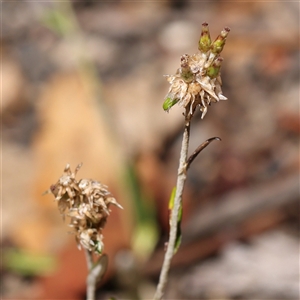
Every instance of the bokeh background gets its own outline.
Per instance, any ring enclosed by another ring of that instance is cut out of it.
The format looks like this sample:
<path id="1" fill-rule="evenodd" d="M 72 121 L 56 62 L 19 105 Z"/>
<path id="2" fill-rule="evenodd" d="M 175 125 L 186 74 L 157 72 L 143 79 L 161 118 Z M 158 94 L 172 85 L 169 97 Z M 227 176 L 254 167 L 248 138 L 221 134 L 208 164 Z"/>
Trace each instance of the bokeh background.
<path id="1" fill-rule="evenodd" d="M 174 74 L 179 65 L 181 54 L 195 54 L 203 22 L 208 22 L 213 40 L 226 25 L 231 31 L 222 54 L 224 61 L 222 67 L 223 91 L 229 100 L 211 106 L 203 120 L 197 114 L 192 123 L 190 152 L 209 137 L 219 136 L 223 142 L 214 142 L 197 157 L 189 171 L 184 197 L 183 238 L 181 248 L 174 258 L 165 299 L 299 299 L 299 3 L 295 1 L 139 1 L 83 1 L 1 1 L 1 112 L 2 131 L 1 228 L 1 299 L 85 299 L 86 266 L 83 252 L 78 250 L 73 236 L 68 234 L 68 222 L 61 219 L 52 195 L 41 196 L 62 175 L 65 164 L 70 163 L 72 169 L 83 162 L 78 178 L 93 178 L 106 184 L 125 209 L 113 208 L 104 233 L 105 252 L 109 255 L 109 268 L 104 280 L 97 290 L 97 299 L 107 299 L 113 295 L 118 299 L 151 299 L 157 283 L 168 233 L 168 202 L 170 193 L 175 183 L 183 125 L 182 109 L 175 107 L 167 114 L 161 107 L 169 86 L 163 75 Z"/>

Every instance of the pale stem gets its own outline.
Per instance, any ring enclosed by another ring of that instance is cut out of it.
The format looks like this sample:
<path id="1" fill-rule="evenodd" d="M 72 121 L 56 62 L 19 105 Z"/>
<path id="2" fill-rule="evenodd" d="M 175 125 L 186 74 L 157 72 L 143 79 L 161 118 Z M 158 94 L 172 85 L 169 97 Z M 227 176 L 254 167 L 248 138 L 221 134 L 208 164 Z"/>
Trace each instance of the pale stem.
<path id="1" fill-rule="evenodd" d="M 106 254 L 102 254 L 96 262 L 94 263 L 92 252 L 85 249 L 85 254 L 87 262 L 88 270 L 88 274 L 86 282 L 87 284 L 87 300 L 95 300 L 95 295 L 97 282 L 101 280 L 105 273 L 107 269 L 108 263 L 108 257 Z"/>
<path id="2" fill-rule="evenodd" d="M 170 267 L 171 261 L 174 254 L 174 250 L 176 239 L 177 234 L 177 230 L 178 216 L 181 205 L 184 186 L 186 178 L 186 172 L 185 168 L 187 160 L 189 140 L 190 134 L 190 114 L 186 113 L 184 133 L 182 143 L 180 155 L 178 173 L 177 177 L 176 192 L 174 200 L 174 205 L 171 213 L 170 230 L 169 239 L 160 275 L 159 280 L 154 298 L 156 300 L 162 300 L 163 294 L 168 278 L 168 274 Z"/>
<path id="3" fill-rule="evenodd" d="M 87 263 L 88 269 L 88 274 L 86 283 L 87 285 L 87 300 L 95 300 L 96 281 L 96 278 L 92 278 L 91 273 L 93 266 L 93 259 L 92 254 L 89 250 L 85 249 L 84 248 Z"/>

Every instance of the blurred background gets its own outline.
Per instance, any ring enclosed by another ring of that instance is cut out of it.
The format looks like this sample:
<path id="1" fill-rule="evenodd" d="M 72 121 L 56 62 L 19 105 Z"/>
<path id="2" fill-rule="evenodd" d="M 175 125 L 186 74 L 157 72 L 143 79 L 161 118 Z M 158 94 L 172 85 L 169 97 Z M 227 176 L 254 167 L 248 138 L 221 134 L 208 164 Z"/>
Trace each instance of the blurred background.
<path id="1" fill-rule="evenodd" d="M 27 1 L 2 2 L 1 69 L 2 77 L 2 132 L 1 245 L 2 249 L 1 274 L 1 299 L 85 299 L 85 280 L 87 271 L 83 252 L 78 250 L 73 236 L 69 234 L 68 220 L 62 221 L 52 195 L 41 196 L 62 174 L 68 162 L 73 171 L 79 162 L 84 163 L 76 178 L 93 178 L 106 184 L 124 210 L 113 207 L 104 232 L 105 251 L 109 257 L 109 269 L 97 292 L 97 299 L 152 299 L 163 259 L 164 245 L 168 238 L 168 199 L 175 183 L 183 126 L 182 109 L 175 107 L 167 114 L 161 107 L 169 86 L 163 74 L 174 74 L 179 65 L 181 54 L 196 52 L 202 23 L 208 22 L 213 40 L 225 26 L 232 28 L 222 55 L 224 61 L 222 66 L 223 92 L 229 100 L 211 106 L 202 121 L 198 112 L 192 123 L 190 152 L 208 138 L 219 136 L 223 141 L 213 143 L 199 155 L 190 168 L 184 195 L 182 244 L 173 261 L 165 299 L 299 299 L 299 2 L 158 1 L 146 2 L 80 0 L 59 2 Z"/>

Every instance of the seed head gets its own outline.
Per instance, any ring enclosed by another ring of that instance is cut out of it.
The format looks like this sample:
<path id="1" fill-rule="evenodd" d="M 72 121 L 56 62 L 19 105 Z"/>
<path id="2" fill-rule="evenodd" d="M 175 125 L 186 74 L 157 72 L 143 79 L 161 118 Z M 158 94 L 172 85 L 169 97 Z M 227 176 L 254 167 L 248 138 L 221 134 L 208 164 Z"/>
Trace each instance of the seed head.
<path id="1" fill-rule="evenodd" d="M 207 112 L 208 106 L 213 102 L 217 102 L 220 100 L 228 100 L 223 94 L 222 95 L 220 69 L 223 59 L 219 55 L 223 49 L 228 34 L 230 29 L 227 27 L 223 30 L 213 43 L 211 43 L 210 35 L 208 25 L 207 23 L 202 23 L 202 31 L 198 45 L 198 53 L 191 55 L 186 54 L 182 56 L 180 66 L 175 75 L 166 75 L 167 79 L 170 84 L 170 87 L 163 104 L 163 108 L 166 112 L 177 103 L 185 108 L 187 113 L 193 116 L 193 115 L 197 106 L 202 113 L 201 118 L 203 118 Z"/>
<path id="2" fill-rule="evenodd" d="M 61 214 L 70 218 L 70 222 L 69 226 L 72 227 L 79 248 L 83 247 L 88 250 L 98 253 L 102 252 L 104 245 L 102 241 L 103 240 L 102 231 L 105 225 L 110 212 L 109 208 L 111 203 L 121 208 L 122 207 L 115 199 L 107 189 L 107 186 L 95 180 L 87 179 L 76 180 L 76 174 L 82 165 L 80 163 L 73 173 L 67 163 L 62 176 L 58 179 L 57 183 L 51 186 L 49 191 L 55 196 L 55 199 L 58 203 L 58 208 Z"/>

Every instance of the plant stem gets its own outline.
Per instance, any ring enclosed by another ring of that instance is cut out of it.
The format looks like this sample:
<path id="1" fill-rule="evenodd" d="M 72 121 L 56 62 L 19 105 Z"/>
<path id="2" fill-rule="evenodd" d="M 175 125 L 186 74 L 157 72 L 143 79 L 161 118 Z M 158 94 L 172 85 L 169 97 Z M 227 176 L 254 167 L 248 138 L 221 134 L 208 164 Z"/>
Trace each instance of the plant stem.
<path id="1" fill-rule="evenodd" d="M 102 254 L 96 262 L 94 263 L 92 252 L 89 252 L 91 251 L 85 249 L 85 254 L 87 262 L 88 270 L 88 274 L 86 282 L 87 284 L 87 300 L 95 300 L 95 295 L 97 282 L 101 280 L 107 269 L 108 263 L 108 257 L 106 254 Z"/>
<path id="2" fill-rule="evenodd" d="M 178 216 L 181 205 L 184 186 L 186 178 L 186 172 L 185 168 L 187 160 L 190 134 L 190 126 L 191 116 L 188 112 L 188 109 L 186 109 L 185 120 L 185 125 L 180 155 L 178 172 L 177 177 L 176 192 L 174 200 L 174 206 L 171 213 L 170 230 L 169 239 L 166 252 L 164 258 L 159 280 L 154 298 L 156 300 L 162 300 L 163 294 L 168 278 L 168 274 L 170 267 L 171 261 L 174 254 L 174 249 L 176 240 L 177 232 L 177 228 Z"/>
<path id="3" fill-rule="evenodd" d="M 95 299 L 96 279 L 93 279 L 91 276 L 91 271 L 93 267 L 93 262 L 92 253 L 88 250 L 85 249 L 85 253 L 87 262 L 88 270 L 88 274 L 86 284 L 87 282 L 87 300 L 95 300 Z"/>

